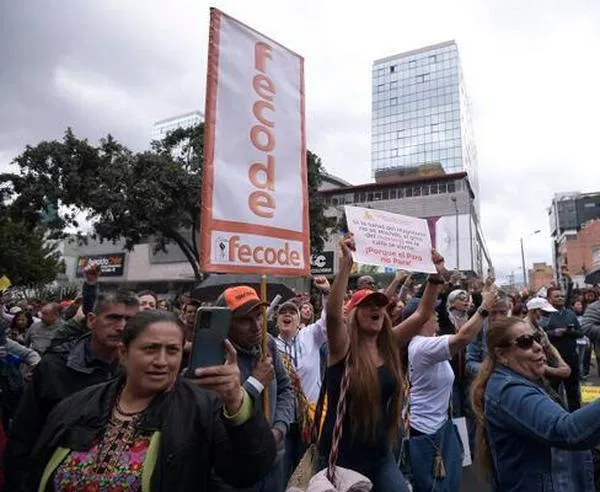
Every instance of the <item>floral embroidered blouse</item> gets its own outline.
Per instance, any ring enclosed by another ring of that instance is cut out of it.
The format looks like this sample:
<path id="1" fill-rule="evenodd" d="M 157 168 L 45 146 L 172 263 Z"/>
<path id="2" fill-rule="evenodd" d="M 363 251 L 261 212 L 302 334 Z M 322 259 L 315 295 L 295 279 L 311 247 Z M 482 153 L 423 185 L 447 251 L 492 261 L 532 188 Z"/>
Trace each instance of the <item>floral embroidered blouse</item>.
<path id="1" fill-rule="evenodd" d="M 71 451 L 56 470 L 52 480 L 54 492 L 101 492 L 142 491 L 142 474 L 143 466 L 150 443 L 150 436 L 140 435 L 137 429 L 137 419 L 129 420 L 121 420 L 112 417 L 103 436 L 88 451 Z"/>

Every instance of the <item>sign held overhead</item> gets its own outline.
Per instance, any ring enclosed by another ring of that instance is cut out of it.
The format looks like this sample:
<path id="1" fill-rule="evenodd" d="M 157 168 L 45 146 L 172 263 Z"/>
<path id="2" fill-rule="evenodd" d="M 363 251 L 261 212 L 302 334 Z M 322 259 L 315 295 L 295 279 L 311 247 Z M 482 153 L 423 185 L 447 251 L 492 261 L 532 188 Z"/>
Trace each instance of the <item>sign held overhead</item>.
<path id="1" fill-rule="evenodd" d="M 209 45 L 203 178 L 201 269 L 206 272 L 268 274 L 303 276 L 310 272 L 307 167 L 304 122 L 304 85 L 303 58 L 267 37 L 216 9 L 211 9 L 211 19 Z"/>
<path id="2" fill-rule="evenodd" d="M 395 214 L 378 210 L 356 207 L 346 206 L 345 210 L 349 231 L 354 234 L 356 245 L 355 259 L 359 263 L 426 273 L 437 273 L 431 257 L 432 245 L 427 220 Z"/>

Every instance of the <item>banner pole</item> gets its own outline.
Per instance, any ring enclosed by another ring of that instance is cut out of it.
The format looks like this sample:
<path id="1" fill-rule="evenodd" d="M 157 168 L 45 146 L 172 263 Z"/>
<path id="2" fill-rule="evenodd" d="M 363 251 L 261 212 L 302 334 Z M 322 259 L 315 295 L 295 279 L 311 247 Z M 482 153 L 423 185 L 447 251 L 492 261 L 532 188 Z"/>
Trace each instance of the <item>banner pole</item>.
<path id="1" fill-rule="evenodd" d="M 262 356 L 264 360 L 268 355 L 268 329 L 267 306 L 268 301 L 267 290 L 267 276 L 262 274 L 261 281 L 261 299 L 263 303 L 262 311 L 263 315 L 262 338 Z M 269 385 L 267 385 L 263 392 L 263 410 L 266 421 L 270 422 L 269 389 Z"/>

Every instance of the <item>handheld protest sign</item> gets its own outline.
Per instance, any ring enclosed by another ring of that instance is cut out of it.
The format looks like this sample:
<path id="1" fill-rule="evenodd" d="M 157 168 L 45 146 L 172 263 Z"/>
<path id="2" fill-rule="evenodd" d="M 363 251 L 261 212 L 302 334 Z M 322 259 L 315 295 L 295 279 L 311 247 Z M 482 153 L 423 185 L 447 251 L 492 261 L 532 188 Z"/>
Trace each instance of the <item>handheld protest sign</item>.
<path id="1" fill-rule="evenodd" d="M 345 211 L 349 230 L 353 233 L 356 246 L 354 257 L 358 263 L 408 270 L 412 272 L 437 273 L 431 254 L 432 249 L 431 238 L 426 220 L 366 208 L 345 206 Z"/>

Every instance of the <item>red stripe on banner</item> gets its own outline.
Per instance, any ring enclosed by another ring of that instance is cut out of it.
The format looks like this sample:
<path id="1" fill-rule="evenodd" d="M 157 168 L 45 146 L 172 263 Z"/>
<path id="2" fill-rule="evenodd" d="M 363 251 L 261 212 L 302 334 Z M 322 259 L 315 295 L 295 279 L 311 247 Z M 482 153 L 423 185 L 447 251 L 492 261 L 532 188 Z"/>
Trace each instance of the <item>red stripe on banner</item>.
<path id="1" fill-rule="evenodd" d="M 305 238 L 304 233 L 274 227 L 257 225 L 244 223 L 218 220 L 211 220 L 211 230 L 216 230 L 226 232 L 231 232 L 255 235 L 259 235 L 293 241 L 302 242 L 304 246 Z"/>
<path id="2" fill-rule="evenodd" d="M 222 13 L 218 9 L 210 8 L 210 19 L 207 76 L 207 87 L 205 113 L 204 142 L 204 155 L 201 214 L 201 237 L 200 267 L 203 271 L 210 264 L 211 252 L 211 244 L 210 237 L 214 183 L 214 168 L 215 136 L 217 109 L 218 69 L 219 65 L 219 50 L 221 17 Z"/>

